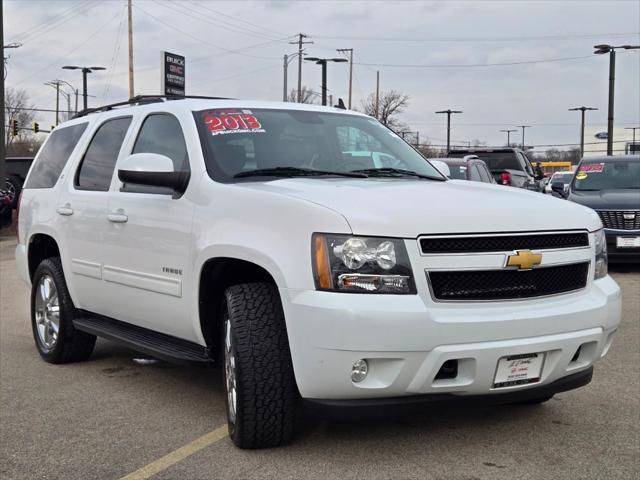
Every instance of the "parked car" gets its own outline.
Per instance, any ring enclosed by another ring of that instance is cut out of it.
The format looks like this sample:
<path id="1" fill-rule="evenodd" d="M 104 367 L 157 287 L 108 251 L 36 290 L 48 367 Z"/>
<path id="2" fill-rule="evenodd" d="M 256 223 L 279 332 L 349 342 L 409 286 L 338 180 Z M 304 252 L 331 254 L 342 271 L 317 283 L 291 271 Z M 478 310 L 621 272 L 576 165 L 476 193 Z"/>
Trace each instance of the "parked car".
<path id="1" fill-rule="evenodd" d="M 494 178 L 498 184 L 522 188 L 543 193 L 543 185 L 542 181 L 544 174 L 538 166 L 535 170 L 525 152 L 517 148 L 470 148 L 468 149 L 458 149 L 450 150 L 448 157 L 459 158 L 469 155 L 476 155 L 486 163 Z"/>
<path id="2" fill-rule="evenodd" d="M 549 194 L 553 194 L 553 187 L 555 186 L 563 189 L 565 193 L 567 192 L 570 184 L 573 177 L 574 173 L 573 171 L 560 171 L 558 172 L 554 172 L 549 181 L 545 187 L 545 193 Z"/>
<path id="3" fill-rule="evenodd" d="M 620 288 L 608 274 L 601 221 L 592 210 L 547 196 L 473 182 L 450 182 L 399 136 L 363 113 L 303 104 L 194 98 L 172 99 L 142 97 L 91 111 L 56 127 L 40 150 L 25 182 L 19 208 L 17 269 L 31 288 L 31 322 L 36 348 L 45 362 L 64 363 L 89 358 L 98 335 L 162 359 L 221 364 L 230 437 L 239 448 L 278 446 L 292 439 L 300 405 L 349 418 L 392 411 L 392 407 L 426 408 L 435 402 L 541 403 L 558 393 L 590 383 L 594 363 L 606 354 L 620 320 Z M 353 151 L 379 152 L 397 159 L 396 167 L 374 167 L 373 156 L 352 156 Z M 51 370 L 49 375 L 68 376 L 68 370 Z"/>
<path id="4" fill-rule="evenodd" d="M 16 208 L 19 195 L 24 181 L 31 165 L 33 161 L 33 157 L 6 157 L 5 161 L 6 177 L 4 187 L 5 194 L 9 196 L 11 200 L 11 207 Z"/>
<path id="5" fill-rule="evenodd" d="M 602 220 L 606 237 L 608 256 L 612 262 L 640 262 L 640 155 L 622 155 L 620 156 L 609 156 L 587 157 L 582 159 L 566 194 L 558 188 L 557 192 L 572 201 L 594 209 Z"/>
<path id="6" fill-rule="evenodd" d="M 469 155 L 462 158 L 443 158 L 433 159 L 432 164 L 435 161 L 443 163 L 447 165 L 447 174 L 439 169 L 445 175 L 452 179 L 473 181 L 487 183 L 496 183 L 485 162 L 475 155 Z"/>

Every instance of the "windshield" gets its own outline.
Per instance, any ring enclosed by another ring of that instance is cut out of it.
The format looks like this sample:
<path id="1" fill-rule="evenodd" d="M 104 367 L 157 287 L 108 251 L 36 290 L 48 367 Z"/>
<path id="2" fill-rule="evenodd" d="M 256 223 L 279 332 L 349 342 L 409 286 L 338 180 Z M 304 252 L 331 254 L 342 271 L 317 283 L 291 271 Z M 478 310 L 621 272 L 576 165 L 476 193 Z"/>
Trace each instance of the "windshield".
<path id="1" fill-rule="evenodd" d="M 640 161 L 623 161 L 616 160 L 612 161 L 604 161 L 585 163 L 581 164 L 575 177 L 573 189 L 577 191 L 594 190 L 621 189 L 640 189 Z"/>
<path id="2" fill-rule="evenodd" d="M 295 176 L 298 170 L 303 169 L 306 173 L 319 171 L 328 175 L 332 172 L 343 173 L 366 170 L 360 177 L 372 176 L 370 169 L 387 169 L 380 172 L 386 175 L 420 179 L 403 175 L 402 171 L 414 172 L 424 176 L 442 179 L 442 175 L 422 156 L 390 130 L 371 118 L 355 115 L 309 111 L 269 109 L 211 109 L 194 113 L 201 138 L 208 172 L 213 179 L 223 182 L 254 180 L 263 171 L 273 177 Z"/>
<path id="3" fill-rule="evenodd" d="M 552 176 L 551 183 L 553 184 L 564 183 L 568 183 L 570 182 L 573 175 L 573 171 L 569 173 L 556 173 Z"/>

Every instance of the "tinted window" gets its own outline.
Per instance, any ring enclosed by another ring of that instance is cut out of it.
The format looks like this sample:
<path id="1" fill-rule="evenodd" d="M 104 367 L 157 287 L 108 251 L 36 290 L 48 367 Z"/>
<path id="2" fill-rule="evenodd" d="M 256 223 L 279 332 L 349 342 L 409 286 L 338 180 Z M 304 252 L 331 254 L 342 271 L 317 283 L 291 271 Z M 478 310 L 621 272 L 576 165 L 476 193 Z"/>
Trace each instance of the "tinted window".
<path id="1" fill-rule="evenodd" d="M 478 167 L 474 164 L 469 167 L 469 180 L 474 181 L 481 182 L 481 178 L 478 169 Z"/>
<path id="2" fill-rule="evenodd" d="M 23 188 L 52 188 L 57 181 L 69 157 L 73 151 L 78 141 L 87 127 L 87 123 L 83 123 L 76 125 L 55 129 L 50 135 L 47 141 L 39 152 L 37 160 L 33 166 L 27 182 Z"/>
<path id="3" fill-rule="evenodd" d="M 174 116 L 166 114 L 152 114 L 145 119 L 137 137 L 132 153 L 153 153 L 166 156 L 173 161 L 174 171 L 190 171 L 189 163 L 185 139 L 179 121 Z M 126 192 L 147 193 L 174 194 L 173 189 L 169 188 L 130 184 L 124 184 L 121 190 Z"/>
<path id="4" fill-rule="evenodd" d="M 186 145 L 182 130 L 179 121 L 171 115 L 163 114 L 152 114 L 146 118 L 141 128 L 134 146 L 132 153 L 152 153 L 164 155 L 170 158 L 174 164 L 174 171 L 189 171 L 189 165 Z"/>
<path id="5" fill-rule="evenodd" d="M 469 168 L 465 165 L 449 165 L 450 173 L 450 177 L 451 179 L 455 179 L 466 180 L 467 178 L 467 168 Z"/>
<path id="6" fill-rule="evenodd" d="M 85 154 L 76 178 L 76 184 L 77 188 L 87 190 L 108 191 L 116 162 L 123 141 L 131 121 L 131 117 L 125 117 L 106 121 L 99 128 L 95 134 Z"/>
<path id="7" fill-rule="evenodd" d="M 492 152 L 474 151 L 472 154 L 476 155 L 486 163 L 490 171 L 498 171 L 510 169 L 515 170 L 522 170 L 523 168 L 514 151 L 502 152 Z M 455 158 L 461 158 L 471 153 L 467 152 L 453 152 L 448 155 Z"/>
<path id="8" fill-rule="evenodd" d="M 492 179 L 491 176 L 489 172 L 484 164 L 477 164 L 478 169 L 481 179 L 482 182 L 488 183 L 492 183 Z"/>

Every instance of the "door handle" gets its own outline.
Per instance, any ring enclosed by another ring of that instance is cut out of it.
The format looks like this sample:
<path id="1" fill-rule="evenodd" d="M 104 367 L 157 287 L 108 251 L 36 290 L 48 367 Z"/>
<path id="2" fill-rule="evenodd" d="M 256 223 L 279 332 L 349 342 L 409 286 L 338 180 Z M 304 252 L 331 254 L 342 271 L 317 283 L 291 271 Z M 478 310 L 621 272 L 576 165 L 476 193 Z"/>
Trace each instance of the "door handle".
<path id="1" fill-rule="evenodd" d="M 63 206 L 58 207 L 56 211 L 57 211 L 58 214 L 65 216 L 69 216 L 73 214 L 73 210 L 70 205 L 69 203 L 68 203 Z"/>
<path id="2" fill-rule="evenodd" d="M 111 213 L 107 215 L 108 220 L 115 223 L 126 223 L 128 220 L 128 216 L 121 210 L 119 210 L 115 213 Z"/>

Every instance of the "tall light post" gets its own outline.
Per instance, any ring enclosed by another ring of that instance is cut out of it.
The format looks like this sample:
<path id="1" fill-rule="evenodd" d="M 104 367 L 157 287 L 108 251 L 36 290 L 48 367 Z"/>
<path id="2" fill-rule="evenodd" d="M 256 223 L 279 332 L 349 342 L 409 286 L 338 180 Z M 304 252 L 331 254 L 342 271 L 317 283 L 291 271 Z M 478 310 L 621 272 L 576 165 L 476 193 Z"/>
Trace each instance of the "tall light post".
<path id="1" fill-rule="evenodd" d="M 567 110 L 572 111 L 581 111 L 581 129 L 580 152 L 581 159 L 584 155 L 584 143 L 585 121 L 585 111 L 592 110 L 598 110 L 598 108 L 582 106 L 581 107 L 571 108 Z"/>
<path id="2" fill-rule="evenodd" d="M 463 113 L 463 111 L 460 111 L 448 109 L 447 110 L 437 111 L 434 113 L 439 114 L 447 114 L 447 155 L 450 149 L 450 141 L 451 121 L 450 123 L 451 115 L 454 114 Z"/>
<path id="3" fill-rule="evenodd" d="M 640 127 L 625 127 L 626 130 L 632 130 L 633 132 L 633 139 L 632 141 L 635 146 L 636 139 L 636 136 L 635 131 L 639 129 L 640 129 Z"/>
<path id="4" fill-rule="evenodd" d="M 327 105 L 327 63 L 330 62 L 342 63 L 343 62 L 348 62 L 347 58 L 327 58 L 309 57 L 305 57 L 304 60 L 311 61 L 315 62 L 317 65 L 321 65 L 322 69 L 322 105 L 325 106 Z"/>
<path id="5" fill-rule="evenodd" d="M 507 146 L 510 147 L 510 134 L 511 132 L 515 132 L 518 130 L 514 129 L 503 129 L 499 131 L 502 132 L 506 132 L 507 134 Z"/>
<path id="6" fill-rule="evenodd" d="M 629 45 L 615 46 L 604 44 L 594 46 L 595 50 L 594 54 L 604 54 L 609 53 L 609 87 L 608 110 L 607 146 L 607 155 L 609 156 L 613 155 L 613 136 L 614 114 L 614 99 L 615 73 L 616 49 L 623 49 L 627 50 L 634 49 L 640 49 L 640 45 L 636 46 Z"/>
<path id="7" fill-rule="evenodd" d="M 521 143 L 522 150 L 525 150 L 525 130 L 526 128 L 530 128 L 532 126 L 526 125 L 518 125 L 517 127 L 522 129 L 522 145 Z"/>
<path id="8" fill-rule="evenodd" d="M 87 108 L 87 74 L 94 72 L 92 71 L 107 70 L 103 67 L 94 67 L 96 66 L 91 67 L 69 66 L 63 66 L 62 69 L 73 70 L 82 70 L 83 86 L 83 109 L 86 110 Z"/>
<path id="9" fill-rule="evenodd" d="M 288 66 L 294 58 L 295 58 L 300 54 L 296 53 L 292 53 L 294 54 L 284 55 L 283 70 L 283 100 L 285 103 L 288 99 Z M 298 98 L 297 101 L 300 102 L 300 98 Z"/>

